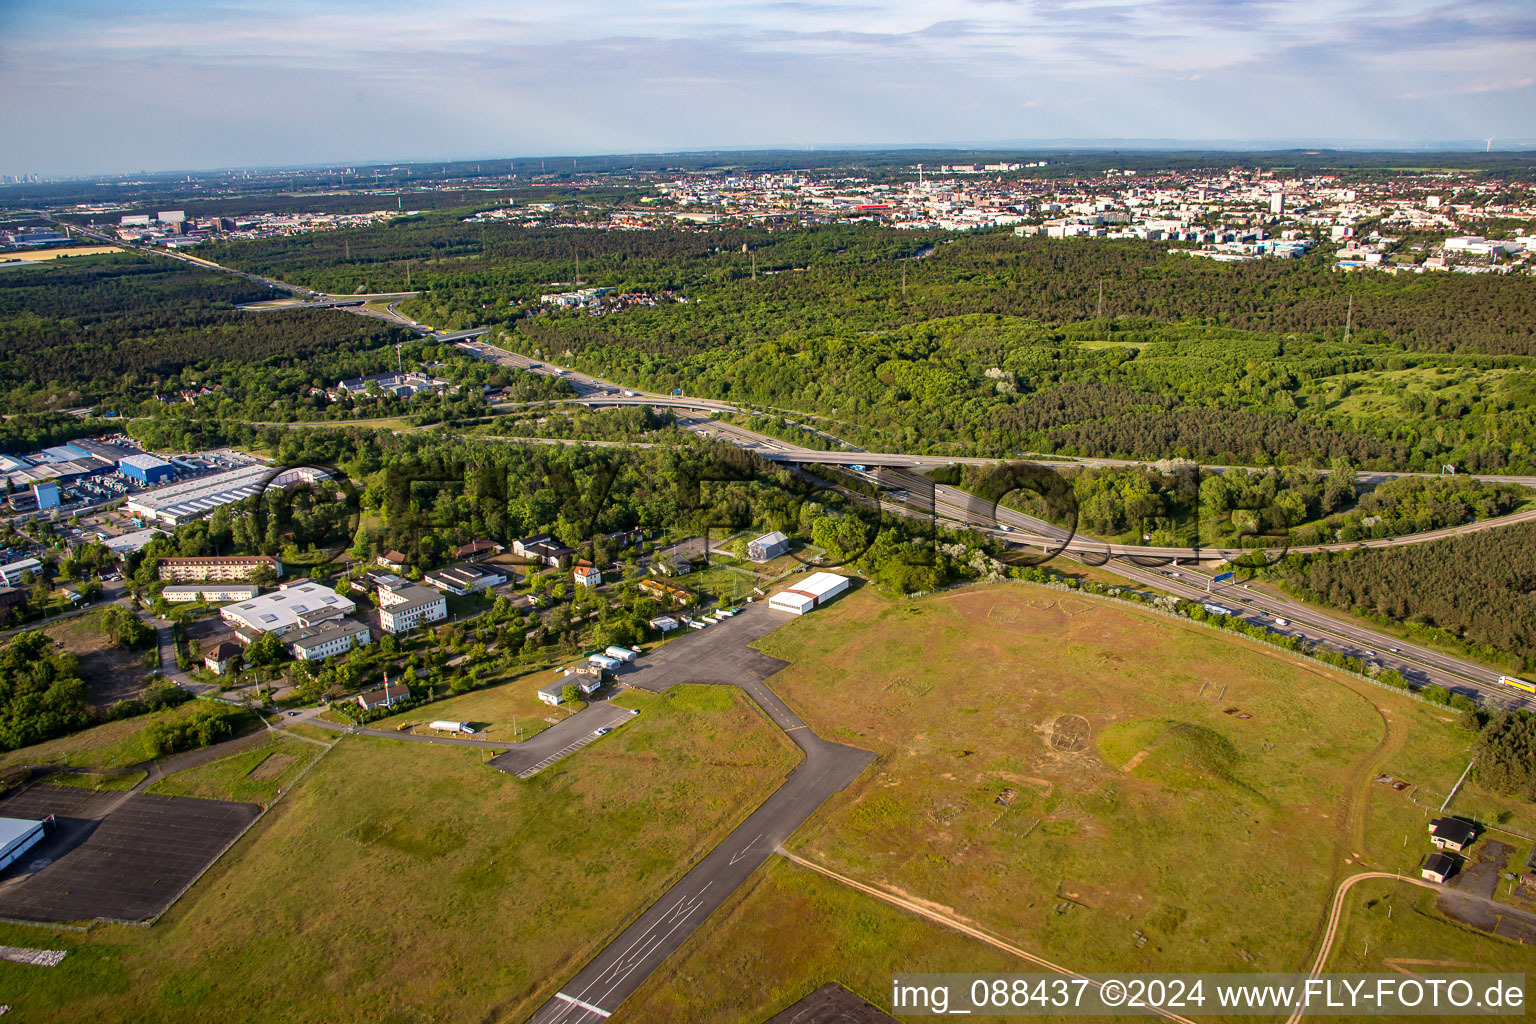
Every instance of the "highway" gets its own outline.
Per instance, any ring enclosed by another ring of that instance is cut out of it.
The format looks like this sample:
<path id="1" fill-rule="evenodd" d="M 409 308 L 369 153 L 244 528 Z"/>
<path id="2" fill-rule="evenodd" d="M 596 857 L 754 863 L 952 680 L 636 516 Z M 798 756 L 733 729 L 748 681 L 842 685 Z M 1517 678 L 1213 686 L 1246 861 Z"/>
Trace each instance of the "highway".
<path id="1" fill-rule="evenodd" d="M 1247 609 L 1253 599 L 1238 599 L 1248 620 L 1396 669 L 1415 683 L 1433 682 L 1454 690 L 1475 693 L 1515 706 L 1536 708 L 1536 699 L 1497 686 L 1495 671 L 1366 629 L 1282 596 L 1266 596 L 1261 607 L 1282 613 L 1290 625 L 1278 628 L 1272 618 Z M 1093 564 L 1119 559 L 1113 571 L 1124 577 L 1190 599 L 1208 599 L 1203 586 L 1191 586 L 1180 578 L 1136 563 L 1135 559 L 1178 561 L 1221 560 L 1253 552 L 1245 550 L 1114 545 L 1065 535 L 1062 529 L 1006 508 L 997 508 L 956 488 L 936 486 L 934 513 L 983 530 L 1014 546 L 1040 545 L 1060 549 L 1060 555 Z M 423 335 L 454 343 L 469 354 L 513 368 L 560 377 L 571 383 L 577 402 L 591 406 L 638 405 L 712 413 L 743 413 L 731 402 L 643 392 L 570 369 L 557 367 L 473 339 L 487 332 L 487 328 L 438 333 L 395 312 L 392 304 L 406 293 L 393 293 L 387 315 L 360 305 L 338 306 L 346 311 L 391 319 Z M 913 455 L 849 450 L 829 452 L 806 448 L 714 420 L 686 421 L 697 432 L 726 440 L 773 462 L 918 469 L 959 464 L 994 465 L 1025 458 L 1050 467 L 1152 465 L 1146 461 L 1097 458 L 1067 459 L 1021 455 L 1014 459 Z M 1536 519 L 1536 509 L 1508 516 L 1405 537 L 1292 549 L 1299 552 L 1413 544 Z M 146 250 L 204 267 L 229 272 L 331 305 L 366 297 L 324 295 L 171 251 L 152 248 Z M 1360 471 L 1357 479 L 1366 484 L 1423 473 Z M 1536 487 L 1536 476 L 1477 475 L 1477 479 Z M 114 237 L 83 231 L 96 239 L 121 245 Z M 1247 467 L 1209 466 L 1216 471 L 1241 470 Z"/>

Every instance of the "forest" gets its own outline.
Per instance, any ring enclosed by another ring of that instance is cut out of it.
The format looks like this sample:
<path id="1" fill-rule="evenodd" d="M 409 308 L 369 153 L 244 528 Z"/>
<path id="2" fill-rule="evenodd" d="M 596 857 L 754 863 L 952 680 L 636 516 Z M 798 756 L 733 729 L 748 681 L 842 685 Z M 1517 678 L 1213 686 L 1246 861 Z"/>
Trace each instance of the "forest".
<path id="1" fill-rule="evenodd" d="M 1536 281 L 1456 274 L 1420 278 L 1337 274 L 1324 256 L 1234 264 L 1189 259 L 1155 243 L 1015 238 L 1009 231 L 961 235 L 839 224 L 782 231 L 759 229 L 604 231 L 467 224 L 446 212 L 372 228 L 225 245 L 207 254 L 236 266 L 335 291 L 418 287 L 424 294 L 402 308 L 439 327 L 497 326 L 508 347 L 649 389 L 731 399 L 779 412 L 816 414 L 839 424 L 832 432 L 864 447 L 997 456 L 1026 451 L 1058 454 L 1167 457 L 1262 465 L 1345 458 L 1361 468 L 1515 470 L 1531 467 L 1536 449 Z M 575 276 L 578 257 L 583 283 L 685 298 L 602 317 L 539 312 L 531 300 Z"/>
<path id="2" fill-rule="evenodd" d="M 205 368 L 218 362 L 246 367 L 304 367 L 319 355 L 341 363 L 344 357 L 412 338 L 409 333 L 374 320 L 315 310 L 247 312 L 235 305 L 272 298 L 270 289 L 231 275 L 197 269 L 156 257 L 125 254 L 85 258 L 0 276 L 0 388 L 5 389 L 7 412 L 27 412 L 94 404 L 104 396 L 149 398 L 188 368 Z"/>
<path id="3" fill-rule="evenodd" d="M 1286 557 L 1272 571 L 1282 583 L 1301 596 L 1365 615 L 1437 628 L 1498 662 L 1504 660 L 1500 652 L 1513 653 L 1527 668 L 1536 666 L 1536 557 L 1536 521 L 1419 544 L 1353 550 L 1340 553 Z"/>

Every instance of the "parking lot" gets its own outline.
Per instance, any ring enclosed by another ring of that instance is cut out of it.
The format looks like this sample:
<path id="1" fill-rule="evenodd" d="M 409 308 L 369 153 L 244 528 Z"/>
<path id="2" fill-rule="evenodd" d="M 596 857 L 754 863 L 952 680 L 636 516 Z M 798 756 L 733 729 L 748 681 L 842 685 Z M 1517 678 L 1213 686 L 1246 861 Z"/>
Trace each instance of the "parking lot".
<path id="1" fill-rule="evenodd" d="M 738 685 L 764 680 L 785 666 L 785 662 L 767 656 L 749 646 L 765 634 L 793 619 L 789 614 L 770 610 L 765 601 L 746 606 L 738 615 L 701 630 L 689 630 L 642 657 L 636 664 L 627 667 L 617 675 L 618 682 L 659 693 L 681 683 L 700 683 Z"/>
<path id="2" fill-rule="evenodd" d="M 0 875 L 0 917 L 43 922 L 66 922 L 99 919 L 129 922 L 146 921 L 164 911 L 191 882 L 252 824 L 261 809 L 254 804 L 140 793 L 102 792 L 40 783 L 0 801 L 0 816 L 40 820 L 56 816 L 56 830 Z"/>

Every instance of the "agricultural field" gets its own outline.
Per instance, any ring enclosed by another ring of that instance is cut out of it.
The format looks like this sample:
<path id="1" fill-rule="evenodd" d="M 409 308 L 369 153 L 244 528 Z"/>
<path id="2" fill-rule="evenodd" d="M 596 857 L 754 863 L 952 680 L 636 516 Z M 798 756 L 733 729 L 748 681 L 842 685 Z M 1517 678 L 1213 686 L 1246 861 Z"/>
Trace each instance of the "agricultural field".
<path id="1" fill-rule="evenodd" d="M 855 882 L 915 901 L 1071 969 L 1138 971 L 1292 971 L 1310 967 L 1338 882 L 1360 870 L 1413 870 L 1427 851 L 1423 811 L 1402 791 L 1374 781 L 1385 770 L 1415 776 L 1438 805 L 1463 770 L 1472 738 L 1445 712 L 1254 644 L 1109 601 L 1007 583 L 894 604 L 865 588 L 762 639 L 763 650 L 792 664 L 770 680 L 774 689 L 821 735 L 874 750 L 881 756 L 866 778 L 811 820 L 787 845 L 793 854 Z M 714 1021 L 759 1021 L 831 978 L 882 1004 L 892 970 L 986 970 L 998 952 L 785 860 L 777 860 L 684 947 L 671 969 L 636 994 L 637 1020 L 665 1020 L 678 1009 L 675 991 L 698 992 Z M 1482 810 L 1516 829 L 1532 812 L 1473 787 L 1460 794 L 1452 811 Z M 1463 928 L 1441 918 L 1451 946 Z M 1506 940 L 1467 933 L 1497 950 Z M 1029 969 L 1006 956 L 998 969 Z"/>
<path id="2" fill-rule="evenodd" d="M 55 969 L 0 963 L 0 990 L 26 1021 L 170 1022 L 247 1019 L 258 1005 L 265 1021 L 401 1022 L 520 1019 L 649 901 L 781 783 L 799 753 L 737 694 L 715 688 L 681 687 L 664 696 L 631 698 L 644 711 L 633 722 L 528 782 L 485 768 L 483 750 L 348 736 L 341 740 L 153 929 L 100 926 L 85 934 L 0 924 L 0 944 L 69 950 L 69 957 Z M 230 793 L 242 760 L 170 777 L 182 792 Z"/>

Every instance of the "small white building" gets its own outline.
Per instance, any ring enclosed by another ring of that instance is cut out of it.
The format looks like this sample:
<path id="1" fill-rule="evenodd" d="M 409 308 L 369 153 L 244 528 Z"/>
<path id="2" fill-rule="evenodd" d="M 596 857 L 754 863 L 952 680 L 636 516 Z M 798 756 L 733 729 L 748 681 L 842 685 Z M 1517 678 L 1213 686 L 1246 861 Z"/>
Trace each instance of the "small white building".
<path id="1" fill-rule="evenodd" d="M 849 582 L 848 578 L 825 572 L 818 572 L 812 574 L 770 597 L 768 604 L 771 609 L 798 615 L 803 614 L 820 606 L 848 589 Z"/>
<path id="2" fill-rule="evenodd" d="M 748 545 L 748 559 L 756 563 L 761 563 L 769 561 L 787 552 L 789 545 L 787 536 L 781 532 L 774 531 L 752 540 Z"/>
<path id="3" fill-rule="evenodd" d="M 587 587 L 595 587 L 600 585 L 602 581 L 601 571 L 595 566 L 584 561 L 578 561 L 573 568 L 573 579 L 576 585 Z"/>
<path id="4" fill-rule="evenodd" d="M 678 629 L 680 625 L 677 620 L 670 616 L 659 616 L 648 621 L 648 626 L 660 632 L 665 633 Z"/>
<path id="5" fill-rule="evenodd" d="M 625 663 L 629 663 L 635 661 L 638 656 L 637 652 L 628 648 L 614 645 L 607 647 L 603 653 L 609 657 L 613 658 Z"/>
<path id="6" fill-rule="evenodd" d="M 538 697 L 542 702 L 556 706 L 561 705 L 564 688 L 569 682 L 563 677 L 560 681 L 541 687 L 538 691 Z"/>

